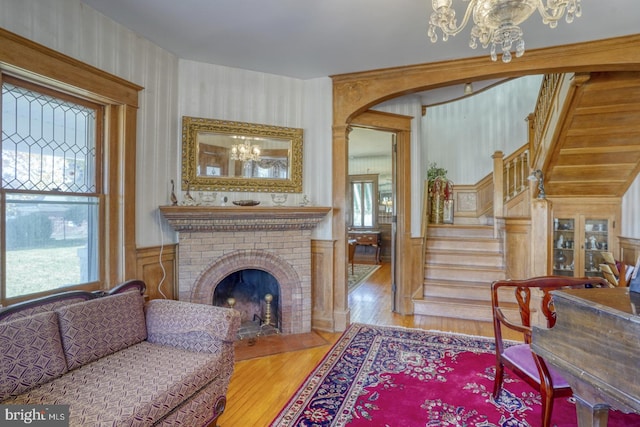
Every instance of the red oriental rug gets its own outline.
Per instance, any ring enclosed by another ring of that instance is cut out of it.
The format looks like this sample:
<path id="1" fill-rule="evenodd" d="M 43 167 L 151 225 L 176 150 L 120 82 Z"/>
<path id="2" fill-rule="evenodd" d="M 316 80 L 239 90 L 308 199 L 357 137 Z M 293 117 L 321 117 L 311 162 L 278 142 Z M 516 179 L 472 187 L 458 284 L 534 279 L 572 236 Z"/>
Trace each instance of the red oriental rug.
<path id="1" fill-rule="evenodd" d="M 460 427 L 464 426 L 493 427 L 540 426 L 540 395 L 528 385 L 506 372 L 505 389 L 496 401 L 491 396 L 495 372 L 494 339 L 421 330 L 353 324 L 348 329 L 309 376 L 272 423 L 273 427 L 301 426 L 310 427 L 330 426 L 369 427 Z M 558 427 L 577 427 L 575 408 L 571 398 L 555 400 L 552 424 Z M 626 415 L 611 410 L 609 417 L 609 427 L 640 426 L 640 415 Z"/>

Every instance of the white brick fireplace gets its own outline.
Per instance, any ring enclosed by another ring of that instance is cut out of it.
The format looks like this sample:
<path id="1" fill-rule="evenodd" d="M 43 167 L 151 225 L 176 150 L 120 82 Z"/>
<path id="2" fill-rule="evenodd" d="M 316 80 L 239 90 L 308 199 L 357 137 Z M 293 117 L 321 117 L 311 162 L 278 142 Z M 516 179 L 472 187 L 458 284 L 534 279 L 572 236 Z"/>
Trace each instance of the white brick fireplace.
<path id="1" fill-rule="evenodd" d="M 278 315 L 283 335 L 311 332 L 311 231 L 331 209 L 323 207 L 259 207 L 165 206 L 160 208 L 164 216 L 179 234 L 178 255 L 178 292 L 180 300 L 213 305 L 215 287 L 225 278 L 235 272 L 247 269 L 262 270 L 272 275 L 280 285 L 280 302 Z"/>

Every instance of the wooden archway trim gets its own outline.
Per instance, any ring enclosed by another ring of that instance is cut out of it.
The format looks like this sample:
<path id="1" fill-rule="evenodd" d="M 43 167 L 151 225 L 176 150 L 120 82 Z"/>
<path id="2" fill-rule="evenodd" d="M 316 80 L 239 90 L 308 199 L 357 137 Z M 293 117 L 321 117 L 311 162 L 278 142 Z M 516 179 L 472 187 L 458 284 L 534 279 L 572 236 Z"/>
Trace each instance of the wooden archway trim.
<path id="1" fill-rule="evenodd" d="M 640 34 L 617 38 L 527 51 L 526 55 L 507 64 L 489 61 L 485 56 L 473 58 L 370 71 L 333 76 L 333 208 L 332 229 L 336 247 L 334 254 L 334 326 L 336 330 L 344 330 L 349 324 L 349 315 L 346 303 L 346 268 L 342 266 L 346 253 L 346 227 L 345 208 L 347 168 L 347 133 L 353 119 L 373 106 L 390 99 L 409 94 L 468 81 L 522 76 L 535 74 L 572 72 L 607 71 L 629 71 L 640 70 Z M 411 222 L 404 217 L 402 226 L 409 230 Z M 415 253 L 402 253 L 402 257 L 415 259 Z M 412 245 L 412 251 L 420 250 L 421 245 Z M 398 227 L 401 221 L 398 217 Z"/>
<path id="2" fill-rule="evenodd" d="M 480 79 L 495 79 L 536 74 L 574 72 L 613 71 L 629 71 L 640 70 L 640 34 L 635 35 L 590 42 L 527 51 L 525 55 L 507 64 L 488 60 L 486 56 L 361 72 L 332 76 L 333 84 L 333 126 L 349 122 L 351 118 L 375 105 L 387 100 L 412 93 Z"/>

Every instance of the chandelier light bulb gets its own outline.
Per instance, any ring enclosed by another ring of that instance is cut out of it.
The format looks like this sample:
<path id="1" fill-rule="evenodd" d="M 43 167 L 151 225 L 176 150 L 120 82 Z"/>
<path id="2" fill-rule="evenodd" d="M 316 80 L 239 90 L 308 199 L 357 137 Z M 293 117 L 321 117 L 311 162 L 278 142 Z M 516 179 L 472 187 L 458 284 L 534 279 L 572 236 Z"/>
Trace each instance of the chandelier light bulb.
<path id="1" fill-rule="evenodd" d="M 245 162 L 248 161 L 256 161 L 260 160 L 260 147 L 257 145 L 251 145 L 250 140 L 243 140 L 241 143 L 233 145 L 230 150 L 230 156 L 232 160 L 237 160 Z"/>
<path id="2" fill-rule="evenodd" d="M 460 25 L 458 25 L 455 11 L 452 6 L 452 0 L 432 0 L 432 12 L 429 21 L 428 35 L 432 43 L 438 42 L 438 31 L 441 32 L 443 41 L 447 41 L 449 36 L 456 36 L 472 19 L 474 24 L 471 31 L 469 46 L 474 50 L 480 41 L 484 49 L 491 45 L 490 56 L 493 61 L 497 60 L 496 44 L 502 49 L 502 59 L 505 63 L 510 62 L 513 54 L 517 57 L 521 57 L 525 51 L 525 46 L 522 29 L 518 26 L 530 17 L 537 9 L 540 14 L 543 23 L 551 28 L 556 28 L 559 20 L 564 16 L 567 23 L 572 23 L 575 17 L 581 17 L 581 0 L 470 0 Z"/>

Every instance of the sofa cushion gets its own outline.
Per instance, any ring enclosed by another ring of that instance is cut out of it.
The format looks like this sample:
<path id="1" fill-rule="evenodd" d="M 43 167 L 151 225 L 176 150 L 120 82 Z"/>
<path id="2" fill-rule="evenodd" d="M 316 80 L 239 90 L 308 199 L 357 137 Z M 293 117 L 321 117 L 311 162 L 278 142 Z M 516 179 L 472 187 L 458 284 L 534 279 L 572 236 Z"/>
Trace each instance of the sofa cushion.
<path id="1" fill-rule="evenodd" d="M 56 310 L 58 314 L 63 347 L 67 361 L 68 368 L 71 370 L 144 340 L 147 336 L 143 306 L 145 301 L 138 292 L 125 292 L 125 293 L 102 297 L 84 302 L 67 306 Z"/>
<path id="2" fill-rule="evenodd" d="M 212 402 L 226 393 L 229 379 L 233 371 L 233 353 L 217 354 L 194 352 L 149 343 L 145 341 L 68 372 L 62 377 L 33 389 L 7 402 L 11 404 L 71 404 L 70 426 L 149 426 L 161 419 L 206 387 Z"/>
<path id="3" fill-rule="evenodd" d="M 45 312 L 26 317 L 0 323 L 0 401 L 20 394 L 36 386 L 52 380 L 67 372 L 67 367 L 59 333 L 57 315 L 53 312 Z"/>
<path id="4" fill-rule="evenodd" d="M 149 342 L 173 346 L 194 351 L 202 351 L 217 352 L 221 350 L 225 344 L 234 343 L 240 323 L 240 316 L 237 311 L 227 308 L 204 304 L 198 304 L 182 301 L 156 299 L 148 302 L 145 308 L 148 337 Z"/>

